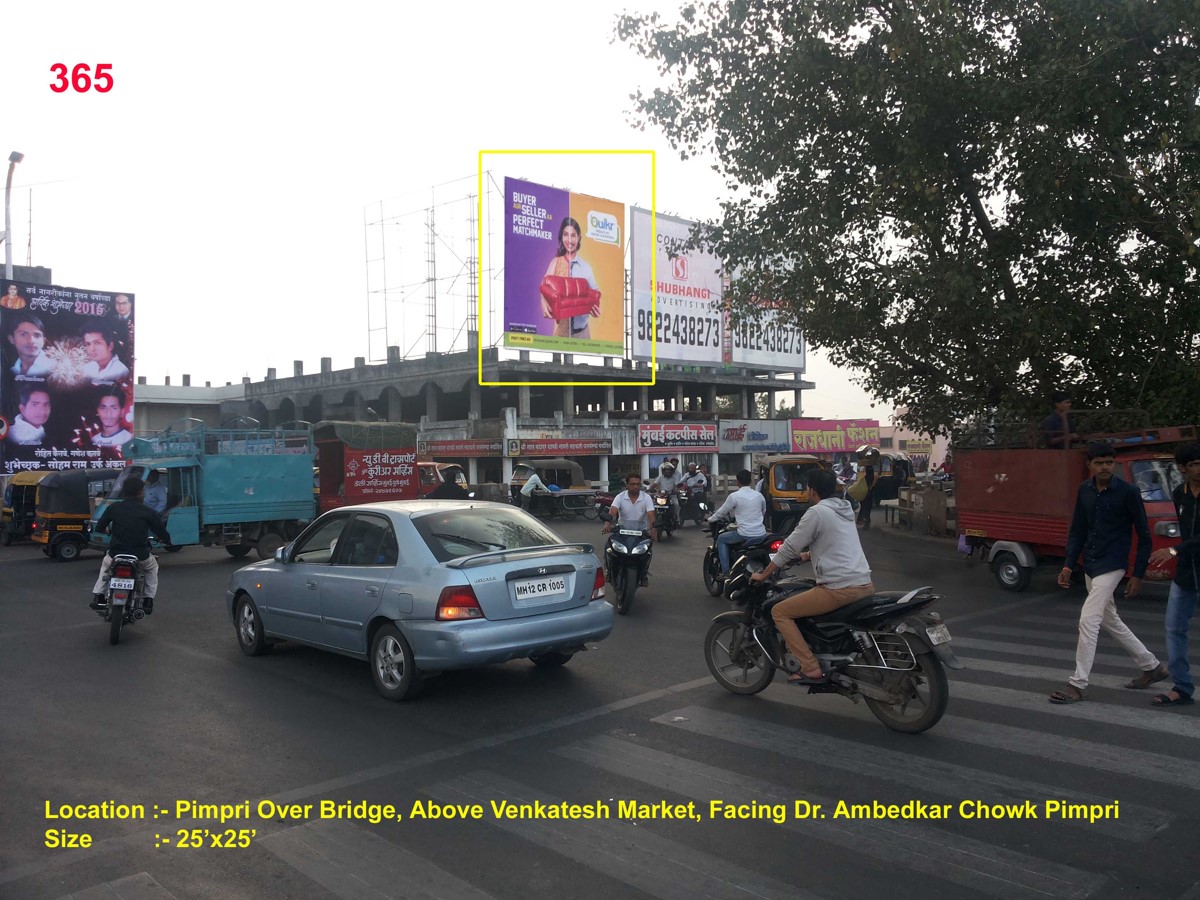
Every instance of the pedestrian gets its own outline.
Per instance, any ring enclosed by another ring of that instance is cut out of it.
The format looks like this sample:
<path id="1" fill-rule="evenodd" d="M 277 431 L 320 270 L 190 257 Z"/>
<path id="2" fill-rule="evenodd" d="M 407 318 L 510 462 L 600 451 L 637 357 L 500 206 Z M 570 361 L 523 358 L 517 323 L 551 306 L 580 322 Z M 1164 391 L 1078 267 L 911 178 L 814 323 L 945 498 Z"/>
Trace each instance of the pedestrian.
<path id="1" fill-rule="evenodd" d="M 1176 562 L 1176 572 L 1169 591 L 1165 620 L 1168 656 L 1168 670 L 1174 686 L 1169 692 L 1154 697 L 1151 704 L 1158 707 L 1189 705 L 1194 702 L 1194 687 L 1187 658 L 1189 622 L 1195 611 L 1200 593 L 1200 443 L 1192 442 L 1180 446 L 1176 453 L 1176 462 L 1185 479 L 1172 493 L 1180 531 L 1180 544 L 1157 550 L 1149 556 L 1152 563 L 1161 563 L 1173 558 Z"/>
<path id="2" fill-rule="evenodd" d="M 1040 427 L 1043 439 L 1049 448 L 1060 448 L 1069 447 L 1071 443 L 1079 439 L 1076 429 L 1074 417 L 1070 412 L 1072 403 L 1070 395 L 1066 392 L 1059 392 L 1053 394 L 1053 412 L 1043 420 Z"/>
<path id="3" fill-rule="evenodd" d="M 877 480 L 876 471 L 874 465 L 868 463 L 863 469 L 863 475 L 867 488 L 866 494 L 861 501 L 857 517 L 857 525 L 862 530 L 869 530 L 871 523 L 871 513 L 874 501 L 874 491 Z"/>
<path id="4" fill-rule="evenodd" d="M 1069 588 L 1074 563 L 1082 551 L 1087 593 L 1079 618 L 1075 671 L 1065 689 L 1053 692 L 1049 698 L 1052 703 L 1067 704 L 1084 700 L 1094 659 L 1099 629 L 1101 624 L 1130 655 L 1141 671 L 1139 676 L 1126 684 L 1126 688 L 1143 689 L 1168 677 L 1168 671 L 1120 619 L 1113 595 L 1126 570 L 1134 532 L 1137 536 L 1137 553 L 1125 595 L 1130 598 L 1137 595 L 1150 558 L 1151 536 L 1140 492 L 1137 488 L 1114 475 L 1115 451 L 1111 444 L 1093 441 L 1086 449 L 1091 477 L 1080 486 L 1069 532 L 1065 564 L 1058 576 L 1059 586 Z"/>

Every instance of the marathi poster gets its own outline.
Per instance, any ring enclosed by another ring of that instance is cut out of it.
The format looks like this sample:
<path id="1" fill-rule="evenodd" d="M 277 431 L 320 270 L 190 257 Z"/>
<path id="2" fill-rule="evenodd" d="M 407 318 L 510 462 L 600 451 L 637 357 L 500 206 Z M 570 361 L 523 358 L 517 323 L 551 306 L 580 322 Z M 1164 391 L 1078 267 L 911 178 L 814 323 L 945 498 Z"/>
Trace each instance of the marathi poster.
<path id="1" fill-rule="evenodd" d="M 134 295 L 0 280 L 0 366 L 0 466 L 5 473 L 36 469 L 60 469 L 123 465 L 122 448 L 134 435 Z"/>

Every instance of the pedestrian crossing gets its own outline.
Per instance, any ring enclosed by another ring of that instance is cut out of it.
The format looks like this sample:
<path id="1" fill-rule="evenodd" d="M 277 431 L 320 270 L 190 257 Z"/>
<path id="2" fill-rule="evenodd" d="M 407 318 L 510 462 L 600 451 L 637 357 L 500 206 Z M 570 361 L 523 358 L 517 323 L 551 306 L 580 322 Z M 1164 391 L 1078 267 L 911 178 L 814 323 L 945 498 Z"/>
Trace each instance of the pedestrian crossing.
<path id="1" fill-rule="evenodd" d="M 504 745 L 492 740 L 376 773 L 369 790 L 388 799 L 482 806 L 482 820 L 445 825 L 435 841 L 410 822 L 378 826 L 322 820 L 280 827 L 256 840 L 254 852 L 312 882 L 312 896 L 460 898 L 471 900 L 524 896 L 521 885 L 539 885 L 547 892 L 568 884 L 579 897 L 737 898 L 835 898 L 882 893 L 890 897 L 1111 898 L 1134 895 L 1195 900 L 1199 887 L 1190 855 L 1200 818 L 1200 715 L 1150 708 L 1152 693 L 1122 688 L 1137 670 L 1104 633 L 1087 701 L 1065 706 L 1050 705 L 1046 697 L 1072 672 L 1075 619 L 1041 607 L 997 626 L 981 619 L 959 632 L 949 623 L 964 670 L 951 673 L 950 704 L 944 720 L 923 736 L 887 732 L 862 705 L 776 684 L 755 697 L 733 697 L 711 682 L 689 682 L 612 705 L 601 715 L 578 715 L 548 733 L 523 728 Z M 604 802 L 613 816 L 591 819 L 508 818 L 491 813 L 499 801 L 531 807 Z M 839 816 L 839 804 L 902 804 L 909 799 L 949 810 L 945 818 Z M 696 804 L 694 822 L 616 814 L 622 798 L 640 804 Z M 1037 820 L 986 821 L 961 815 L 963 802 L 994 810 L 1038 809 Z M 1047 800 L 1073 810 L 1120 809 L 1095 819 L 1046 815 Z M 730 822 L 712 810 L 714 800 L 766 813 Z M 502 870 L 474 865 L 472 846 L 506 861 Z M 800 816 L 799 799 L 827 814 Z M 1146 628 L 1147 643 L 1159 653 L 1158 636 Z"/>

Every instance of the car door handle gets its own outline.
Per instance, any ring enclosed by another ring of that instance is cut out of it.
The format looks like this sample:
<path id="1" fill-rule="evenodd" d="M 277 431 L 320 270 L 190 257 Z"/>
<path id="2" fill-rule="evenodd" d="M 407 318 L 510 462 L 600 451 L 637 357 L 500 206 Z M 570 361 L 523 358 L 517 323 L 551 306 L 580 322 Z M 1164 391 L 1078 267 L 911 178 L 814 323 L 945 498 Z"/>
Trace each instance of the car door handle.
<path id="1" fill-rule="evenodd" d="M 318 584 L 316 580 L 310 579 L 306 581 L 306 585 L 309 589 L 314 590 L 318 589 Z"/>
<path id="2" fill-rule="evenodd" d="M 365 588 L 365 593 L 369 596 L 378 596 L 380 592 L 379 588 L 376 586 L 369 586 Z"/>

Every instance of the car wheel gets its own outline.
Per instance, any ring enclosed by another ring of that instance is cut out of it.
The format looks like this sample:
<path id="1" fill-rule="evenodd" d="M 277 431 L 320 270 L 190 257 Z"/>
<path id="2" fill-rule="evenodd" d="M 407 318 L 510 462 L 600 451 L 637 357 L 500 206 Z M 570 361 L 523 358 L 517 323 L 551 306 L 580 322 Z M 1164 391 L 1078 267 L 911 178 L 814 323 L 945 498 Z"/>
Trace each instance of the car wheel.
<path id="1" fill-rule="evenodd" d="M 79 557 L 81 552 L 81 547 L 79 543 L 74 540 L 65 540 L 58 545 L 56 549 L 56 558 L 61 561 L 66 562 L 76 561 Z"/>
<path id="2" fill-rule="evenodd" d="M 235 619 L 238 641 L 242 652 L 249 656 L 260 656 L 270 651 L 272 646 L 266 639 L 261 619 L 253 602 L 248 596 L 242 595 L 238 601 L 235 612 Z"/>
<path id="3" fill-rule="evenodd" d="M 415 657 L 406 639 L 394 625 L 386 624 L 378 629 L 372 641 L 370 657 L 371 672 L 377 690 L 386 700 L 399 701 L 413 698 L 419 693 L 424 683 L 416 668 Z"/>
<path id="4" fill-rule="evenodd" d="M 529 658 L 538 668 L 556 668 L 561 667 L 571 660 L 574 654 L 570 653 L 551 652 Z"/>
<path id="5" fill-rule="evenodd" d="M 1022 591 L 1029 585 L 1032 575 L 1032 568 L 1021 565 L 1016 555 L 1011 552 L 1005 551 L 998 554 L 993 562 L 995 577 L 1002 588 L 1009 591 L 1018 592 Z"/>

